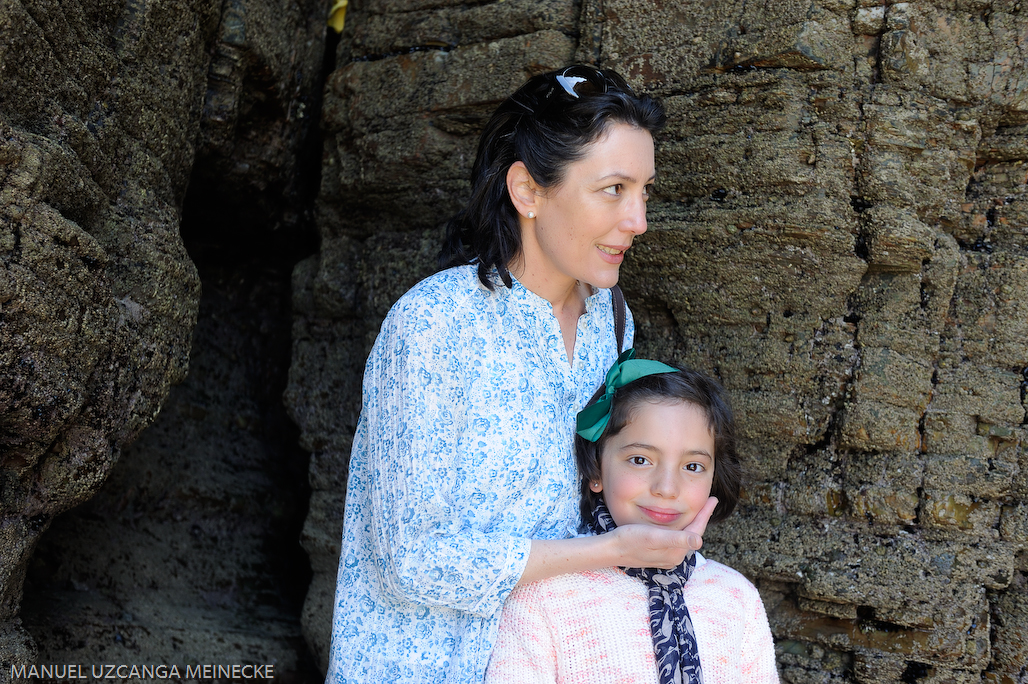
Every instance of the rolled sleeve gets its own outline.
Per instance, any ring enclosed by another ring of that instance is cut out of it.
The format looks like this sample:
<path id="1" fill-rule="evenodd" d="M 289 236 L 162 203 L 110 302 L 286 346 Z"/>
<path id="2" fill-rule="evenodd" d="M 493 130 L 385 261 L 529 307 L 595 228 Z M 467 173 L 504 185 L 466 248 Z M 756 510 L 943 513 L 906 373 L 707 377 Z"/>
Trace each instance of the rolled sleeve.
<path id="1" fill-rule="evenodd" d="M 375 552 L 382 585 L 397 596 L 415 603 L 444 606 L 487 617 L 499 609 L 525 569 L 531 542 L 527 539 L 506 533 L 485 531 L 468 525 L 462 512 L 473 504 L 454 496 L 457 473 L 456 457 L 461 450 L 461 435 L 469 421 L 460 408 L 466 405 L 466 363 L 452 351 L 469 348 L 467 340 L 461 339 L 464 327 L 451 324 L 459 312 L 448 307 L 435 314 L 407 307 L 395 311 L 385 323 L 369 362 L 364 380 L 366 391 L 364 437 L 375 435 L 365 449 L 371 490 L 369 518 L 372 526 Z"/>

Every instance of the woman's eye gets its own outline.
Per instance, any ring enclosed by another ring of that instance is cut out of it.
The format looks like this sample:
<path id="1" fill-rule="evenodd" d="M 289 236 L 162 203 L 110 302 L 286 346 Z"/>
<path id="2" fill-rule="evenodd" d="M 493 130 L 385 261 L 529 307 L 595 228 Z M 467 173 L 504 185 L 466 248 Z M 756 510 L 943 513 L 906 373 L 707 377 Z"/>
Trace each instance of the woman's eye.
<path id="1" fill-rule="evenodd" d="M 645 186 L 644 185 L 643 194 L 644 199 L 648 201 L 652 192 L 654 187 L 652 184 L 649 184 Z"/>
<path id="2" fill-rule="evenodd" d="M 616 195 L 620 196 L 622 189 L 622 184 L 616 184 L 611 186 L 606 187 L 603 191 L 608 194 Z"/>

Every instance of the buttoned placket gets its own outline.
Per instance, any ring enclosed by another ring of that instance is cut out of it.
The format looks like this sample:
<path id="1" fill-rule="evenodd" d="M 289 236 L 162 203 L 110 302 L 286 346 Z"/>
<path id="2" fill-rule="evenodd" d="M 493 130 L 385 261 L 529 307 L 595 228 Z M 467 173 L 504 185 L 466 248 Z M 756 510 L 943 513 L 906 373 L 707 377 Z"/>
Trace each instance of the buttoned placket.
<path id="1" fill-rule="evenodd" d="M 517 292 L 509 292 L 525 306 L 516 308 L 526 329 L 533 329 L 526 317 L 526 309 L 530 309 L 537 319 L 540 334 L 537 352 L 541 359 L 547 359 L 549 368 L 544 369 L 555 389 L 559 386 L 561 390 L 559 398 L 566 415 L 572 415 L 581 408 L 591 395 L 591 389 L 582 386 L 587 349 L 593 338 L 592 312 L 600 290 L 595 290 L 585 301 L 586 311 L 576 320 L 576 339 L 571 361 L 569 364 L 559 324 L 551 303 L 524 287 L 521 283 L 514 279 Z"/>

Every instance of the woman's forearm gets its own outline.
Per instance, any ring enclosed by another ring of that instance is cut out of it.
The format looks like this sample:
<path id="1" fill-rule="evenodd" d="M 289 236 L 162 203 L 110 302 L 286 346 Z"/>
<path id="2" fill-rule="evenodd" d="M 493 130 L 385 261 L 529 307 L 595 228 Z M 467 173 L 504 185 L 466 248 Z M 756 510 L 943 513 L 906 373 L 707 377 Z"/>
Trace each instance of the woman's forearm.
<path id="1" fill-rule="evenodd" d="M 518 583 L 518 586 L 559 575 L 595 569 L 616 565 L 612 535 L 606 535 L 557 540 L 532 540 L 531 549 L 526 567 Z"/>

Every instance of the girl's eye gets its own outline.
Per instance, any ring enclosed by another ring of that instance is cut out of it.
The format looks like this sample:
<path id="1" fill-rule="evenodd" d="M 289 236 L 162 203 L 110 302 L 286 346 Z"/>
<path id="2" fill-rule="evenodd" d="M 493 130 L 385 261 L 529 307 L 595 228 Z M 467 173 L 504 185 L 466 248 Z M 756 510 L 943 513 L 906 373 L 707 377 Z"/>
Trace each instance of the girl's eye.
<path id="1" fill-rule="evenodd" d="M 634 455 L 636 456 L 631 456 L 629 460 L 632 464 L 637 465 L 646 465 L 647 460 L 644 456 Z"/>
<path id="2" fill-rule="evenodd" d="M 614 184 L 616 185 L 609 186 L 603 189 L 603 192 L 613 195 L 618 196 L 621 194 L 622 188 L 622 184 Z"/>
<path id="3" fill-rule="evenodd" d="M 686 470 L 693 472 L 702 472 L 706 469 L 702 464 L 694 462 L 686 465 Z"/>

